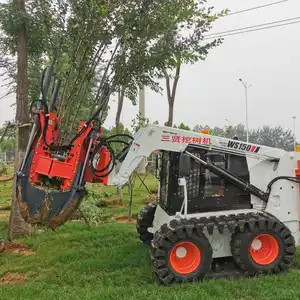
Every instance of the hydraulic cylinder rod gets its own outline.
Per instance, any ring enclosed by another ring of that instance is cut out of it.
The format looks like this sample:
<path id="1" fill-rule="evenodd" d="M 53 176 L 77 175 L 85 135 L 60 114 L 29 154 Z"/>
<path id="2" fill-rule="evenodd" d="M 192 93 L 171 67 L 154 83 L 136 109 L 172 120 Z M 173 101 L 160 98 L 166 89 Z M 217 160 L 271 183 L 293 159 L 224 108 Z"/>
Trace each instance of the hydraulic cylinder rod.
<path id="1" fill-rule="evenodd" d="M 268 200 L 268 194 L 264 192 L 258 188 L 248 182 L 245 181 L 234 174 L 212 163 L 209 163 L 199 158 L 191 153 L 187 151 L 184 152 L 197 162 L 204 166 L 204 167 L 221 178 L 227 180 L 238 187 L 256 196 L 265 202 L 269 201 Z"/>

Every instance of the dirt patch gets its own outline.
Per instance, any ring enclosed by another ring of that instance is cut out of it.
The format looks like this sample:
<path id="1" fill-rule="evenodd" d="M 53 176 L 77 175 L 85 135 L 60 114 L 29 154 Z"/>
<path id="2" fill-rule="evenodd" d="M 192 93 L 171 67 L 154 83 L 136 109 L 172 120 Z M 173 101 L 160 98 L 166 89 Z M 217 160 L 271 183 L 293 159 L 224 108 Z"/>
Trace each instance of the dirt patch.
<path id="1" fill-rule="evenodd" d="M 0 283 L 3 284 L 13 284 L 20 283 L 26 280 L 26 276 L 25 274 L 13 273 L 7 273 L 2 277 L 0 279 Z"/>
<path id="2" fill-rule="evenodd" d="M 14 176 L 0 176 L 0 182 L 5 182 L 10 181 L 14 179 Z"/>
<path id="3" fill-rule="evenodd" d="M 0 253 L 4 251 L 5 247 L 4 243 L 2 240 L 0 243 Z"/>
<path id="4" fill-rule="evenodd" d="M 10 211 L 11 210 L 11 206 L 10 203 L 6 202 L 4 202 L 0 204 L 0 211 Z"/>
<path id="5" fill-rule="evenodd" d="M 0 252 L 4 252 L 8 253 L 17 254 L 28 255 L 32 254 L 32 252 L 27 246 L 22 243 L 12 242 L 5 242 L 2 251 L 0 248 Z"/>
<path id="6" fill-rule="evenodd" d="M 117 223 L 125 223 L 123 224 L 130 223 L 136 223 L 136 218 L 120 217 L 116 217 L 115 219 Z"/>
<path id="7" fill-rule="evenodd" d="M 106 202 L 108 207 L 120 207 L 124 206 L 124 200 L 122 199 L 108 198 L 104 198 L 105 203 Z"/>
<path id="8" fill-rule="evenodd" d="M 9 218 L 10 211 L 1 211 L 0 209 L 0 220 L 5 220 L 6 222 Z"/>
<path id="9" fill-rule="evenodd" d="M 109 198 L 105 198 L 98 201 L 95 205 L 100 208 L 112 208 L 123 207 L 124 205 L 124 200 L 122 199 L 111 198 L 113 197 Z"/>

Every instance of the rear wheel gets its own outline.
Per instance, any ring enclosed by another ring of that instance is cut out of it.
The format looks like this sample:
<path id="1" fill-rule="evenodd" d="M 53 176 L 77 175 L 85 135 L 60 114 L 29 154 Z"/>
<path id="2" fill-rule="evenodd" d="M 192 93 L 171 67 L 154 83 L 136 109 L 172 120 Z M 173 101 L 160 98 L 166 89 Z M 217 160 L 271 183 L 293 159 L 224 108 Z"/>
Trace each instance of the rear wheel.
<path id="1" fill-rule="evenodd" d="M 265 265 L 269 265 L 276 261 L 277 258 L 279 257 L 280 251 L 279 241 L 271 234 L 263 233 L 265 234 L 260 234 L 253 239 L 250 246 L 250 255 L 254 262 L 262 266 Z"/>
<path id="2" fill-rule="evenodd" d="M 153 234 L 148 231 L 148 228 L 153 226 L 153 222 L 156 209 L 156 203 L 150 203 L 145 206 L 139 213 L 137 218 L 136 229 L 139 235 L 140 240 L 146 245 L 150 245 L 151 242 L 153 238 Z"/>
<path id="3" fill-rule="evenodd" d="M 257 223 L 254 227 L 246 226 L 244 232 L 238 232 L 233 235 L 231 243 L 231 250 L 236 263 L 243 269 L 247 271 L 252 275 L 262 273 L 278 273 L 289 268 L 293 263 L 295 259 L 296 248 L 294 239 L 289 229 L 282 223 L 273 219 L 265 219 L 263 222 Z"/>
<path id="4" fill-rule="evenodd" d="M 210 271 L 212 260 L 212 249 L 208 240 L 204 234 L 200 232 L 197 232 L 194 222 L 185 220 L 174 220 L 167 224 L 163 225 L 160 230 L 155 233 L 151 246 L 151 257 L 155 273 L 159 281 L 164 284 L 170 284 L 174 282 L 180 283 L 180 282 L 200 280 Z"/>

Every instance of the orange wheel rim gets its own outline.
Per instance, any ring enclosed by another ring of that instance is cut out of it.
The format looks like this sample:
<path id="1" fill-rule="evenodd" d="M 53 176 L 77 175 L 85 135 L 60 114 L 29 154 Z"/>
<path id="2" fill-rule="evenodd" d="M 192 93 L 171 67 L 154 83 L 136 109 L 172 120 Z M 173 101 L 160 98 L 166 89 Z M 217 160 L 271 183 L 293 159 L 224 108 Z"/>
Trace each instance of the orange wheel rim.
<path id="1" fill-rule="evenodd" d="M 277 258 L 279 254 L 279 245 L 277 239 L 273 236 L 269 234 L 261 234 L 254 238 L 251 244 L 250 249 L 250 254 L 253 260 L 258 264 L 263 265 L 267 265 L 273 263 Z"/>
<path id="2" fill-rule="evenodd" d="M 191 273 L 197 269 L 200 264 L 201 260 L 201 257 L 200 250 L 197 245 L 191 242 L 180 242 L 173 246 L 173 247 L 170 253 L 169 260 L 170 260 L 170 264 L 174 271 L 180 274 L 187 274 Z"/>

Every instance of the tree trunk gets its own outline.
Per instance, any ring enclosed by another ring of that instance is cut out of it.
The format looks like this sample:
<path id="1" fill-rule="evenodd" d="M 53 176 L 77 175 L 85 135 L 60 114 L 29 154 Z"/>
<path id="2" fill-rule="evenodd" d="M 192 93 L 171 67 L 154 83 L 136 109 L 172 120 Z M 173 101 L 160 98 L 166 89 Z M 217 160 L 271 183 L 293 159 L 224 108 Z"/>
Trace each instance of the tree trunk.
<path id="1" fill-rule="evenodd" d="M 121 89 L 118 95 L 118 104 L 116 116 L 115 120 L 116 132 L 118 134 L 122 133 L 121 132 L 120 123 L 120 119 L 123 106 L 124 99 L 125 95 L 125 90 L 122 86 Z"/>
<path id="2" fill-rule="evenodd" d="M 119 203 L 120 205 L 124 205 L 124 198 L 123 191 L 122 187 L 117 187 L 117 193 L 119 197 Z"/>
<path id="3" fill-rule="evenodd" d="M 131 183 L 129 183 L 128 192 L 129 190 L 129 196 L 128 211 L 128 218 L 130 218 L 131 220 L 132 216 L 132 204 L 133 192 L 133 188 Z"/>
<path id="4" fill-rule="evenodd" d="M 16 109 L 16 123 L 17 127 L 16 140 L 16 154 L 14 167 L 16 171 L 20 164 L 25 152 L 29 136 L 29 129 L 28 124 L 29 120 L 28 107 L 28 86 L 27 63 L 26 29 L 25 19 L 21 17 L 18 22 L 18 30 L 16 38 L 17 52 L 17 78 L 16 101 L 17 106 Z M 25 236 L 30 233 L 30 225 L 24 221 L 20 213 L 19 207 L 16 201 L 15 186 L 15 182 L 14 180 L 13 190 L 11 210 L 8 233 L 8 239 L 12 241 L 12 237 Z M 15 9 L 23 15 L 25 14 L 25 0 L 14 0 Z"/>
<path id="5" fill-rule="evenodd" d="M 172 127 L 173 125 L 174 109 L 174 105 L 176 94 L 178 84 L 180 76 L 181 64 L 180 60 L 178 60 L 176 71 L 172 87 L 171 85 L 170 78 L 166 71 L 165 74 L 166 85 L 167 95 L 169 106 L 168 119 L 167 126 Z"/>
<path id="6" fill-rule="evenodd" d="M 145 126 L 146 117 L 145 110 L 145 86 L 141 86 L 139 90 L 139 128 L 141 128 Z M 146 174 L 147 158 L 145 157 L 143 157 L 139 165 L 138 172 L 141 174 Z"/>
<path id="7" fill-rule="evenodd" d="M 174 102 L 172 99 L 169 103 L 168 119 L 167 126 L 171 127 L 173 126 L 173 122 L 174 108 Z"/>

